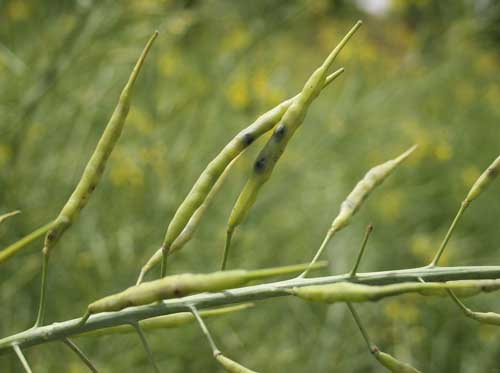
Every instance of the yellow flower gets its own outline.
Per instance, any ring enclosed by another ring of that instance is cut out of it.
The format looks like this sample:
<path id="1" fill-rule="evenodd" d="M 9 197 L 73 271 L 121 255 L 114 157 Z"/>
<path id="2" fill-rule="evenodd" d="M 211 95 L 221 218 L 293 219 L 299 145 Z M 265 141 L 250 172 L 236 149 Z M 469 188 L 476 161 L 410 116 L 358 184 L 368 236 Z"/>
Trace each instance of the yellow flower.
<path id="1" fill-rule="evenodd" d="M 434 154 L 436 158 L 437 159 L 441 161 L 445 161 L 449 160 L 452 156 L 453 152 L 451 146 L 447 143 L 439 143 L 434 149 Z"/>
<path id="2" fill-rule="evenodd" d="M 378 209 L 379 213 L 384 220 L 389 221 L 395 221 L 400 217 L 402 209 L 402 205 L 404 200 L 404 196 L 402 192 L 398 190 L 387 191 L 380 193 L 377 199 Z"/>
<path id="3" fill-rule="evenodd" d="M 1 167 L 6 164 L 10 160 L 12 153 L 12 151 L 9 145 L 7 144 L 0 144 L 0 167 Z"/>
<path id="4" fill-rule="evenodd" d="M 159 65 L 160 72 L 166 77 L 170 77 L 174 76 L 179 67 L 179 58 L 178 56 L 175 52 L 171 51 L 170 52 L 161 56 L 158 63 Z"/>
<path id="5" fill-rule="evenodd" d="M 250 102 L 250 99 L 248 91 L 248 82 L 245 76 L 240 76 L 233 80 L 226 92 L 226 97 L 232 106 L 237 109 L 241 109 L 247 107 Z"/>
<path id="6" fill-rule="evenodd" d="M 7 9 L 7 13 L 9 18 L 15 21 L 20 21 L 24 20 L 29 17 L 30 13 L 30 9 L 29 7 L 24 0 L 18 0 L 14 1 L 11 1 L 8 6 Z"/>
<path id="7" fill-rule="evenodd" d="M 385 302 L 384 306 L 383 311 L 385 315 L 393 320 L 400 320 L 406 323 L 414 323 L 418 322 L 420 318 L 420 314 L 419 310 L 414 302 L 410 302 L 401 300 L 390 300 Z"/>
<path id="8" fill-rule="evenodd" d="M 480 175 L 481 173 L 480 169 L 476 166 L 472 165 L 467 167 L 462 171 L 461 176 L 463 182 L 466 187 L 471 187 Z"/>

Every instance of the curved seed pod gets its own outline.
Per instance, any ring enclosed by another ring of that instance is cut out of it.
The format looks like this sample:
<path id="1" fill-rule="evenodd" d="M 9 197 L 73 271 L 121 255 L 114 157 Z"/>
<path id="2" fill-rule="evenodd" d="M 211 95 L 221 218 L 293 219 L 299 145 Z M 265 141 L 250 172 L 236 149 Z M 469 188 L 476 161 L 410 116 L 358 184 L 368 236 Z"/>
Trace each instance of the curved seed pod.
<path id="1" fill-rule="evenodd" d="M 323 241 L 311 262 L 312 265 L 317 261 L 333 236 L 339 231 L 348 225 L 352 217 L 359 209 L 362 205 L 364 201 L 375 188 L 391 175 L 398 165 L 408 158 L 418 145 L 415 145 L 396 158 L 371 168 L 365 175 L 356 185 L 352 191 L 342 203 L 339 213 L 333 221 Z M 307 269 L 300 277 L 304 277 L 308 272 Z"/>
<path id="2" fill-rule="evenodd" d="M 196 293 L 207 292 L 214 292 L 237 287 L 248 283 L 255 280 L 292 273 L 300 272 L 306 268 L 307 264 L 294 265 L 250 271 L 242 270 L 221 271 L 205 274 L 197 274 L 187 273 L 168 276 L 158 280 L 142 283 L 138 285 L 130 287 L 122 292 L 105 297 L 92 303 L 88 307 L 88 313 L 91 314 L 102 312 L 117 311 L 132 306 L 138 306 L 147 304 L 164 299 L 181 297 Z M 324 267 L 327 263 L 318 263 L 318 267 Z"/>
<path id="3" fill-rule="evenodd" d="M 19 210 L 14 210 L 16 211 L 11 211 L 11 212 L 0 215 L 0 224 L 1 224 L 6 220 L 11 217 L 12 217 L 21 213 L 21 211 Z"/>
<path id="4" fill-rule="evenodd" d="M 338 54 L 362 23 L 359 20 L 354 27 L 349 31 L 339 44 L 330 54 L 320 67 L 316 69 L 307 81 L 302 90 L 299 98 L 295 100 L 284 114 L 280 122 L 276 127 L 273 134 L 257 157 L 250 176 L 239 196 L 231 212 L 228 222 L 226 242 L 224 250 L 224 254 L 221 268 L 224 269 L 226 265 L 232 235 L 235 229 L 244 219 L 255 202 L 260 189 L 267 181 L 270 177 L 276 164 L 283 153 L 288 143 L 297 129 L 300 127 L 312 102 L 319 94 L 324 83 L 327 72 L 334 60 Z"/>
<path id="5" fill-rule="evenodd" d="M 365 200 L 373 190 L 392 174 L 395 169 L 405 160 L 406 160 L 417 147 L 416 144 L 396 158 L 374 167 L 368 171 L 361 181 L 359 181 L 347 198 L 342 202 L 339 214 L 334 220 L 331 226 L 330 230 L 335 232 L 340 230 L 349 224 L 351 218 L 359 209 Z"/>
<path id="6" fill-rule="evenodd" d="M 342 282 L 324 285 L 317 285 L 294 288 L 289 292 L 294 295 L 306 300 L 315 301 L 326 303 L 347 302 L 358 302 L 377 301 L 383 298 L 408 293 L 418 293 L 422 295 L 442 295 L 442 291 L 449 289 L 461 291 L 464 296 L 471 296 L 483 292 L 494 291 L 500 289 L 500 280 L 460 280 L 462 281 L 436 282 L 429 282 L 425 283 L 417 282 L 412 282 L 377 286 L 375 285 L 367 285 L 348 282 Z"/>
<path id="7" fill-rule="evenodd" d="M 476 181 L 463 201 L 439 248 L 428 267 L 433 267 L 437 264 L 445 249 L 454 230 L 465 211 L 472 201 L 479 197 L 479 196 L 496 178 L 500 172 L 500 157 L 499 155 L 481 176 Z"/>
<path id="8" fill-rule="evenodd" d="M 500 173 L 500 157 L 499 155 L 481 176 L 476 181 L 469 192 L 464 201 L 464 203 L 470 203 L 475 199 L 479 197 L 479 196 L 487 187 L 491 185 L 493 181 L 497 178 Z"/>
<path id="9" fill-rule="evenodd" d="M 154 41 L 158 35 L 157 30 L 150 38 L 138 60 L 120 96 L 119 101 L 90 159 L 87 164 L 79 181 L 73 192 L 55 220 L 50 224 L 50 228 L 45 237 L 44 246 L 42 250 L 43 259 L 42 266 L 42 273 L 40 299 L 37 318 L 35 324 L 37 326 L 43 323 L 45 306 L 46 278 L 50 252 L 65 232 L 71 225 L 86 204 L 90 196 L 95 189 L 105 168 L 108 159 L 121 134 L 130 106 L 132 91 L 136 80 L 146 57 Z"/>
<path id="10" fill-rule="evenodd" d="M 260 116 L 250 125 L 237 134 L 206 167 L 197 180 L 184 200 L 178 208 L 167 228 L 166 234 L 160 250 L 164 252 L 171 251 L 174 242 L 184 229 L 192 217 L 205 200 L 216 182 L 220 176 L 230 163 L 233 160 L 244 151 L 257 139 L 264 134 L 272 129 L 292 104 L 301 97 L 301 92 L 295 96 L 283 102 Z M 345 70 L 340 69 L 327 77 L 322 87 L 326 87 Z M 150 260 L 153 266 L 158 263 L 158 259 Z M 158 257 L 157 252 L 154 256 Z"/>
<path id="11" fill-rule="evenodd" d="M 392 356 L 388 354 L 377 349 L 377 350 L 373 352 L 374 357 L 385 367 L 390 371 L 396 373 L 423 373 L 410 365 L 400 361 L 396 359 Z"/>
<path id="12" fill-rule="evenodd" d="M 87 164 L 79 181 L 75 189 L 62 209 L 56 220 L 56 227 L 52 228 L 48 233 L 45 240 L 45 250 L 49 251 L 52 246 L 58 241 L 65 230 L 69 227 L 88 201 L 90 196 L 95 189 L 101 177 L 106 165 L 108 159 L 121 134 L 130 106 L 133 87 L 146 57 L 154 41 L 158 35 L 158 32 L 154 32 L 144 49 L 135 66 L 126 85 L 121 94 L 117 105 L 90 159 Z"/>
<path id="13" fill-rule="evenodd" d="M 447 289 L 447 292 L 455 303 L 456 303 L 466 316 L 482 323 L 494 325 L 500 325 L 500 314 L 492 312 L 477 312 L 473 311 L 464 305 L 458 298 L 452 290 Z"/>
<path id="14" fill-rule="evenodd" d="M 258 373 L 255 371 L 251 370 L 236 362 L 230 359 L 218 352 L 218 353 L 214 355 L 215 358 L 228 372 L 233 373 Z"/>
<path id="15" fill-rule="evenodd" d="M 175 328 L 186 325 L 196 320 L 191 312 L 181 312 L 175 314 L 165 315 L 151 318 L 138 322 L 143 331 L 153 330 Z M 199 311 L 201 317 L 213 317 L 222 316 L 231 313 L 245 310 L 254 306 L 252 303 L 244 303 L 238 305 Z M 78 336 L 93 336 L 91 337 L 115 334 L 126 334 L 135 332 L 135 328 L 130 325 L 121 325 L 119 326 L 105 328 L 79 334 Z"/>
<path id="16" fill-rule="evenodd" d="M 173 242 L 167 254 L 168 255 L 183 248 L 186 243 L 190 241 L 199 225 L 201 220 L 212 201 L 221 188 L 230 171 L 242 153 L 240 153 L 230 162 L 216 182 L 202 203 L 191 217 L 189 221 L 182 231 Z M 142 268 L 138 279 L 136 285 L 140 284 L 143 280 L 144 276 L 157 264 L 161 261 L 163 255 L 163 251 L 160 247 L 155 253 L 146 263 Z"/>

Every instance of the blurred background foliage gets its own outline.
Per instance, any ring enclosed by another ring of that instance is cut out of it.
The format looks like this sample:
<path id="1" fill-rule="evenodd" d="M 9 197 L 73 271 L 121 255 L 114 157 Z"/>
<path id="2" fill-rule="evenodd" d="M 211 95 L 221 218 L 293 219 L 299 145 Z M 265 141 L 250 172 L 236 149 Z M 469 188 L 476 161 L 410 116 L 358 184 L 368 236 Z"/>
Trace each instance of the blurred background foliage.
<path id="1" fill-rule="evenodd" d="M 366 23 L 343 51 L 336 66 L 345 66 L 346 73 L 318 98 L 247 219 L 235 236 L 229 267 L 255 268 L 309 261 L 344 198 L 369 167 L 393 157 L 416 142 L 420 150 L 374 194 L 352 224 L 329 245 L 330 272 L 339 273 L 350 268 L 367 223 L 375 227 L 361 270 L 368 271 L 424 265 L 430 260 L 468 188 L 499 152 L 500 84 L 500 5 L 494 0 L 471 1 L 403 0 L 351 1 L 303 0 L 203 1 L 189 0 L 69 1 L 4 0 L 0 2 L 0 213 L 20 208 L 24 213 L 0 226 L 0 243 L 3 247 L 55 217 L 72 190 L 111 113 L 136 58 L 154 28 L 161 32 L 141 74 L 127 124 L 102 180 L 86 209 L 53 253 L 49 282 L 48 322 L 77 317 L 90 301 L 133 284 L 144 261 L 158 248 L 169 220 L 203 168 L 231 137 L 261 113 L 298 92 L 307 77 L 358 18 Z M 256 370 L 267 372 L 377 372 L 381 369 L 371 357 L 345 307 L 310 304 L 294 299 L 262 301 L 253 310 L 207 321 L 224 353 Z M 426 372 L 498 372 L 499 330 L 467 320 L 448 299 L 429 299 L 407 296 L 357 307 L 380 347 Z M 227 217 L 263 139 L 240 160 L 192 242 L 171 259 L 170 272 L 216 270 L 221 257 Z M 32 325 L 38 300 L 41 239 L 0 267 L 0 335 L 4 336 Z M 500 203 L 498 183 L 469 209 L 441 262 L 450 265 L 498 264 Z M 194 324 L 180 329 L 154 332 L 148 336 L 164 372 L 220 372 L 198 327 Z M 76 340 L 104 372 L 149 370 L 147 359 L 136 335 Z M 25 351 L 36 372 L 82 372 L 87 371 L 69 350 L 54 343 Z M 500 301 L 493 296 L 482 296 L 467 302 L 472 308 L 499 311 Z M 20 371 L 19 362 L 12 356 L 0 356 L 1 372 Z"/>

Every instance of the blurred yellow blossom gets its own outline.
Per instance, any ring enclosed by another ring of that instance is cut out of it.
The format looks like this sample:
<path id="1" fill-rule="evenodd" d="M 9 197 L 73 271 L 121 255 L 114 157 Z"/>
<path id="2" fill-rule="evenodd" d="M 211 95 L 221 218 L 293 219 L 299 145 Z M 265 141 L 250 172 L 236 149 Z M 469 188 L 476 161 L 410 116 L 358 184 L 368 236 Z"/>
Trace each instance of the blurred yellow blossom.
<path id="1" fill-rule="evenodd" d="M 173 51 L 169 51 L 169 52 L 161 56 L 158 63 L 159 64 L 160 72 L 166 77 L 171 77 L 175 75 L 180 65 L 180 59 L 177 53 Z"/>
<path id="2" fill-rule="evenodd" d="M 141 110 L 134 105 L 130 110 L 128 117 L 128 119 L 130 126 L 138 130 L 142 134 L 148 134 L 152 132 L 154 128 L 154 124 L 148 113 Z"/>
<path id="3" fill-rule="evenodd" d="M 497 327 L 490 325 L 480 324 L 478 325 L 479 329 L 479 339 L 484 343 L 491 343 L 497 340 L 498 336 L 497 329 L 498 331 Z"/>
<path id="4" fill-rule="evenodd" d="M 238 50 L 244 47 L 249 43 L 251 39 L 250 35 L 247 30 L 241 27 L 234 27 L 231 33 L 229 33 L 223 39 L 220 44 L 220 48 L 222 52 L 231 52 L 235 50 Z"/>
<path id="5" fill-rule="evenodd" d="M 478 167 L 474 165 L 470 165 L 465 168 L 461 173 L 461 177 L 463 182 L 465 186 L 470 187 L 471 187 L 480 175 L 481 173 L 480 169 Z"/>
<path id="6" fill-rule="evenodd" d="M 23 0 L 16 0 L 8 3 L 7 10 L 7 14 L 9 18 L 15 21 L 20 21 L 26 19 L 30 14 L 30 9 L 27 3 Z"/>
<path id="7" fill-rule="evenodd" d="M 10 159 L 12 154 L 12 151 L 9 145 L 7 144 L 0 144 L 0 167 L 1 167 L 7 163 Z"/>
<path id="8" fill-rule="evenodd" d="M 408 323 L 415 323 L 419 321 L 421 315 L 417 307 L 415 302 L 399 299 L 385 301 L 383 311 L 385 315 L 395 321 L 399 320 Z"/>
<path id="9" fill-rule="evenodd" d="M 377 205 L 377 210 L 380 215 L 385 221 L 394 222 L 401 216 L 402 206 L 404 199 L 404 194 L 399 190 L 392 190 L 388 191 L 386 190 L 383 192 L 379 193 L 378 197 L 375 202 Z"/>
<path id="10" fill-rule="evenodd" d="M 452 156 L 453 155 L 453 151 L 451 147 L 448 143 L 440 142 L 442 143 L 437 144 L 434 149 L 434 154 L 437 160 L 441 161 L 445 161 L 449 160 Z"/>
<path id="11" fill-rule="evenodd" d="M 248 106 L 250 102 L 250 98 L 248 90 L 248 79 L 243 75 L 239 75 L 231 82 L 228 88 L 225 93 L 226 97 L 231 105 L 236 109 L 242 109 Z"/>
<path id="12" fill-rule="evenodd" d="M 469 82 L 470 83 L 463 82 L 459 82 L 455 87 L 455 93 L 458 101 L 463 104 L 470 104 L 473 100 L 476 94 L 475 87 Z"/>
<path id="13" fill-rule="evenodd" d="M 122 150 L 116 149 L 112 154 L 113 161 L 113 165 L 110 169 L 110 178 L 112 183 L 116 186 L 124 186 L 139 187 L 143 186 L 144 180 L 144 176 L 142 168 L 126 153 Z"/>

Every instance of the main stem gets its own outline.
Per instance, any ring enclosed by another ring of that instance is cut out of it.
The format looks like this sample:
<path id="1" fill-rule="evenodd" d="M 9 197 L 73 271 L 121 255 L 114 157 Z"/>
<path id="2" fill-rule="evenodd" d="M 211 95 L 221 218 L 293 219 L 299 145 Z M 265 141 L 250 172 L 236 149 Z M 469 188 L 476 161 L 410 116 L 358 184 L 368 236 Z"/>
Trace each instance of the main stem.
<path id="1" fill-rule="evenodd" d="M 96 314 L 91 316 L 86 323 L 82 325 L 79 318 L 34 328 L 0 339 L 0 354 L 12 351 L 12 346 L 17 345 L 22 348 L 28 347 L 62 339 L 90 331 L 114 326 L 128 324 L 156 316 L 185 312 L 191 304 L 199 310 L 225 305 L 236 304 L 282 296 L 290 295 L 286 289 L 311 285 L 330 284 L 345 281 L 366 284 L 391 284 L 412 281 L 439 282 L 456 280 L 477 279 L 500 279 L 500 266 L 469 266 L 467 267 L 453 267 L 415 268 L 367 273 L 358 273 L 355 278 L 351 278 L 349 273 L 338 275 L 313 278 L 296 278 L 288 280 L 243 287 L 216 293 L 203 293 L 182 298 L 172 299 L 144 306 L 130 307 L 120 311 Z"/>

